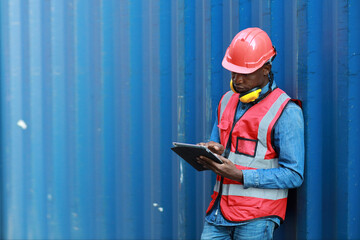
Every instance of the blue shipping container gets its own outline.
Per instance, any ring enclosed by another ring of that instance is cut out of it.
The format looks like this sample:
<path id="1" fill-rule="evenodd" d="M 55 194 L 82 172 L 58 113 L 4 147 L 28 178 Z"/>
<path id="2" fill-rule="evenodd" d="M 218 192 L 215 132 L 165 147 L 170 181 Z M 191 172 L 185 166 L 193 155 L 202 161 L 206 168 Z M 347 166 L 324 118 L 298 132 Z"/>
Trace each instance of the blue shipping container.
<path id="1" fill-rule="evenodd" d="M 360 239 L 360 158 L 356 151 L 359 147 L 360 123 L 360 32 L 360 2 L 355 0 L 194 0 L 1 0 L 0 4 L 1 142 L 1 239 L 195 239 L 200 237 L 206 208 L 209 203 L 215 176 L 209 172 L 199 173 L 169 150 L 174 140 L 193 143 L 209 140 L 218 102 L 223 93 L 228 91 L 230 74 L 220 65 L 225 52 L 235 34 L 245 28 L 254 26 L 261 27 L 269 34 L 278 52 L 273 68 L 277 84 L 291 96 L 303 100 L 306 129 L 306 164 L 305 181 L 301 188 L 290 191 L 286 221 L 275 233 L 275 239 Z"/>

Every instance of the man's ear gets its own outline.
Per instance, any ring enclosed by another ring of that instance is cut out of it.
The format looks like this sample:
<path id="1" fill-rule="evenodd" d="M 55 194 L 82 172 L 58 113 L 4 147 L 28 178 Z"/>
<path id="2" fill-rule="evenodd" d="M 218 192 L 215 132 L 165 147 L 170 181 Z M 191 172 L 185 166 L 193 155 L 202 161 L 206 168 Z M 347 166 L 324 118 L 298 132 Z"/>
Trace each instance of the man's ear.
<path id="1" fill-rule="evenodd" d="M 266 76 L 270 73 L 272 66 L 271 64 L 265 64 L 263 68 L 263 72 L 264 76 Z"/>

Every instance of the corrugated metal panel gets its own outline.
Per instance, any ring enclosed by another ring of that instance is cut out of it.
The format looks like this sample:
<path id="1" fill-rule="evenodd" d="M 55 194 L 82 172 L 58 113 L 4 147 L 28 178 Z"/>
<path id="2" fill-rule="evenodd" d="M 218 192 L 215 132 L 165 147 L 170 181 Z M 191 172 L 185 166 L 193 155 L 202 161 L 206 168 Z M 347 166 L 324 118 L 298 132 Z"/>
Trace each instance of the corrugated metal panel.
<path id="1" fill-rule="evenodd" d="M 209 138 L 217 102 L 228 87 L 229 74 L 221 66 L 222 57 L 233 36 L 241 29 L 252 26 L 260 26 L 269 33 L 278 52 L 274 67 L 276 82 L 292 96 L 303 100 L 306 125 L 306 181 L 299 190 L 290 192 L 290 200 L 286 222 L 274 235 L 279 239 L 360 239 L 360 208 L 358 204 L 360 197 L 360 170 L 357 137 L 360 133 L 359 81 L 360 67 L 360 31 L 357 25 L 360 20 L 360 3 L 354 0 L 344 1 L 275 0 L 271 1 L 167 0 L 146 1 L 90 0 L 4 0 L 0 2 L 1 18 L 1 139 L 2 167 L 2 237 L 6 239 L 166 239 L 199 238 L 214 179 L 211 173 L 198 173 L 174 156 L 169 149 L 172 141 L 200 142 Z"/>

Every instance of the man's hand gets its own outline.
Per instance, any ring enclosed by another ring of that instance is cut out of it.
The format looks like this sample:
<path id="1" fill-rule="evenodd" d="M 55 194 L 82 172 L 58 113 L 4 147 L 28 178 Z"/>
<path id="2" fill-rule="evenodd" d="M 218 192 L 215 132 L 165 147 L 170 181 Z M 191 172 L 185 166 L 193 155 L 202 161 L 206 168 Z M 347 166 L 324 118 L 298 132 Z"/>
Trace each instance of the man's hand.
<path id="1" fill-rule="evenodd" d="M 210 159 L 204 156 L 201 156 L 197 158 L 198 163 L 202 165 L 206 168 L 211 170 L 217 174 L 224 177 L 243 183 L 243 172 L 240 170 L 236 168 L 236 167 L 230 160 L 219 155 L 216 156 L 221 159 L 224 163 L 222 164 L 217 163 Z"/>
<path id="2" fill-rule="evenodd" d="M 219 143 L 213 141 L 209 141 L 211 142 L 203 143 L 204 142 L 198 143 L 198 145 L 205 146 L 211 151 L 216 154 L 220 155 L 223 154 L 224 150 L 224 146 Z"/>

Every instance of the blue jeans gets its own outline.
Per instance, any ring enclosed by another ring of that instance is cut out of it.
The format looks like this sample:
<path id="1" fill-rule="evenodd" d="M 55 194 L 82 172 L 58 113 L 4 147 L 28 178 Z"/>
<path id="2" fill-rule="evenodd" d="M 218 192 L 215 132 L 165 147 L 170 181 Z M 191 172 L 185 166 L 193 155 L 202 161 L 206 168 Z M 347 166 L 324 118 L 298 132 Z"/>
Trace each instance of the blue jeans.
<path id="1" fill-rule="evenodd" d="M 204 228 L 201 237 L 202 240 L 217 239 L 226 240 L 230 239 L 239 240 L 268 240 L 273 239 L 273 234 L 275 227 L 275 223 L 268 219 L 260 219 L 248 222 L 247 222 L 238 226 L 217 226 L 209 223 L 205 221 Z"/>

